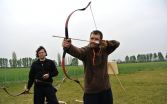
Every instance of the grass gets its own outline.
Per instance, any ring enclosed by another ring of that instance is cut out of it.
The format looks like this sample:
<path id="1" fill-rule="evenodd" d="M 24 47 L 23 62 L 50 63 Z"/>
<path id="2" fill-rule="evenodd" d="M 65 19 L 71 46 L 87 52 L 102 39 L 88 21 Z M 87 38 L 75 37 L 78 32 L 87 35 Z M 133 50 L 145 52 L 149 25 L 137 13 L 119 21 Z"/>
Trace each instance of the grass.
<path id="1" fill-rule="evenodd" d="M 149 71 L 141 71 L 134 74 L 128 74 L 119 76 L 120 79 L 122 79 L 122 81 L 126 89 L 126 94 L 118 94 L 120 93 L 124 93 L 116 90 L 120 89 L 119 85 L 114 81 L 113 82 L 113 88 L 114 94 L 117 96 L 114 96 L 116 100 L 115 103 L 116 104 L 166 104 L 167 99 L 166 94 L 167 96 L 167 81 L 165 80 L 167 77 L 167 68 L 165 69 L 161 69 Z"/>
<path id="2" fill-rule="evenodd" d="M 124 93 L 119 84 L 115 76 L 111 75 L 110 78 L 114 99 L 114 104 L 166 104 L 167 99 L 166 94 L 167 96 L 167 80 L 166 82 L 167 74 L 167 62 L 157 62 L 153 63 L 148 63 L 130 64 L 132 63 L 124 64 L 120 64 L 118 65 L 120 73 L 118 76 L 126 90 L 126 93 Z M 65 80 L 65 82 L 61 84 L 62 85 L 56 89 L 58 89 L 57 96 L 59 100 L 62 100 L 67 102 L 67 104 L 82 104 L 80 103 L 75 102 L 75 99 L 82 100 L 83 92 L 79 86 L 75 83 L 69 80 Z M 24 95 L 17 97 L 11 97 L 7 95 L 4 91 L 0 90 L 0 104 L 33 104 L 33 95 Z M 24 81 L 20 81 L 22 82 L 15 82 L 5 83 L 5 84 L 11 92 L 15 94 L 23 90 L 24 86 L 26 82 Z M 55 78 L 54 84 L 55 86 L 59 80 L 60 82 L 59 78 Z M 70 75 L 76 73 L 81 73 L 82 71 L 81 69 L 79 72 L 75 72 L 69 73 Z M 83 78 L 79 76 L 79 80 L 83 83 Z M 62 75 L 61 74 L 60 79 L 64 76 Z M 30 90 L 33 91 L 33 89 Z M 70 69 L 73 70 L 75 69 Z"/>
<path id="3" fill-rule="evenodd" d="M 17 82 L 24 82 L 28 80 L 29 68 L 0 68 L 0 84 L 4 83 Z M 73 66 L 68 66 L 67 69 L 69 69 L 68 74 L 73 77 L 79 77 L 83 76 L 83 66 L 77 66 L 79 67 Z M 59 72 L 59 74 L 57 78 L 57 79 L 61 79 L 65 76 L 64 75 L 62 71 L 61 67 L 57 67 Z"/>
<path id="4" fill-rule="evenodd" d="M 149 70 L 147 71 L 156 70 L 158 68 L 166 68 L 167 66 L 167 62 L 150 62 L 146 63 L 129 63 L 125 64 L 127 63 L 123 64 L 119 64 L 118 67 L 120 75 L 121 74 L 126 74 L 133 73 L 144 70 L 144 71 Z"/>
<path id="5" fill-rule="evenodd" d="M 0 83 L 13 82 L 22 81 L 26 81 L 27 80 L 29 71 L 28 68 L 18 68 L 20 69 L 12 68 L 3 68 L 5 69 L 0 69 Z"/>

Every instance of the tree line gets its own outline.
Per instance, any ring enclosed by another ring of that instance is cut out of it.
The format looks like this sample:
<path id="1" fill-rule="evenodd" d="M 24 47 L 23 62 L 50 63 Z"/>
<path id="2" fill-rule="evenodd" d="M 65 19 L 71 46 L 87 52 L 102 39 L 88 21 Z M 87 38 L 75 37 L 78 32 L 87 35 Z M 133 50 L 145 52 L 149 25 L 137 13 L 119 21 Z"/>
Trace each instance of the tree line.
<path id="1" fill-rule="evenodd" d="M 24 67 L 30 67 L 32 63 L 36 60 L 38 59 L 36 58 L 27 57 L 23 58 L 17 59 L 17 56 L 15 52 L 12 53 L 12 58 L 8 60 L 7 58 L 0 58 L 0 68 L 5 68 L 9 67 L 13 68 Z M 130 63 L 143 62 L 147 62 L 162 61 L 167 61 L 167 53 L 164 57 L 163 54 L 160 52 L 156 53 L 154 53 L 140 54 L 136 55 L 138 56 L 133 55 L 131 56 L 127 56 L 125 57 L 125 61 L 121 61 L 121 62 Z M 65 65 L 74 66 L 78 66 L 79 62 L 77 58 L 70 56 L 69 56 L 65 58 Z M 57 62 L 56 60 L 52 60 L 55 62 L 56 66 L 61 66 L 61 55 L 59 52 L 57 55 Z"/>
<path id="2" fill-rule="evenodd" d="M 12 58 L 10 59 L 4 58 L 0 58 L 0 68 L 5 68 L 9 67 L 13 68 L 26 67 L 30 67 L 32 63 L 36 60 L 37 60 L 37 58 L 33 58 L 29 57 L 21 58 L 18 59 L 16 53 L 17 52 L 13 52 L 12 54 Z M 78 66 L 79 62 L 78 64 L 78 59 L 76 58 L 74 58 L 70 56 L 68 57 L 66 57 L 65 60 L 65 65 Z M 61 66 L 61 55 L 59 52 L 57 55 L 57 61 L 53 60 L 54 61 L 56 66 Z"/>
<path id="3" fill-rule="evenodd" d="M 166 54 L 165 58 L 161 52 L 157 52 L 159 53 L 153 53 L 143 54 L 139 54 L 136 56 L 134 55 L 130 56 L 126 56 L 125 58 L 125 62 L 128 63 L 143 62 L 148 62 L 163 61 L 167 61 L 167 54 Z"/>

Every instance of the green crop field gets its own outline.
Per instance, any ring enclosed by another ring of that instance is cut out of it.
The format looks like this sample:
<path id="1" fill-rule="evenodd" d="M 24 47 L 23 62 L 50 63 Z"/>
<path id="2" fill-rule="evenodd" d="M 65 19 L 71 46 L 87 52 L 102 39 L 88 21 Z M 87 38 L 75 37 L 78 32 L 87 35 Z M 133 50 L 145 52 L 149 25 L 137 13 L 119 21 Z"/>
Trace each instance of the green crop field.
<path id="1" fill-rule="evenodd" d="M 118 81 L 114 75 L 110 75 L 110 79 L 113 92 L 114 100 L 114 104 L 167 104 L 167 79 L 166 81 L 167 75 L 167 62 L 152 62 L 148 63 L 134 63 L 122 64 L 118 64 L 119 72 L 118 77 L 121 81 L 126 90 L 125 93 L 122 89 Z M 27 68 L 20 68 L 18 69 L 0 69 L 0 86 L 6 86 L 8 89 L 12 94 L 16 94 L 24 90 L 24 85 L 25 85 L 27 81 L 29 69 Z M 74 82 L 67 79 L 62 83 L 61 82 L 60 86 L 56 86 L 63 78 L 64 76 L 60 68 L 58 67 L 59 72 L 59 76 L 55 78 L 54 79 L 54 83 L 52 84 L 58 88 L 58 90 L 56 94 L 59 100 L 63 100 L 64 101 L 68 103 L 66 104 L 83 104 L 81 103 L 75 102 L 76 99 L 81 100 L 82 100 L 83 92 L 79 86 Z M 31 94 L 27 95 L 23 95 L 16 97 L 12 97 L 8 95 L 1 89 L 0 90 L 0 104 L 33 104 L 33 95 Z M 83 68 L 82 66 L 76 67 L 72 66 L 74 67 L 66 67 L 70 70 L 68 72 L 70 76 L 75 77 L 73 78 L 78 78 L 81 82 L 83 85 Z M 32 87 L 31 92 L 33 92 L 33 88 Z"/>

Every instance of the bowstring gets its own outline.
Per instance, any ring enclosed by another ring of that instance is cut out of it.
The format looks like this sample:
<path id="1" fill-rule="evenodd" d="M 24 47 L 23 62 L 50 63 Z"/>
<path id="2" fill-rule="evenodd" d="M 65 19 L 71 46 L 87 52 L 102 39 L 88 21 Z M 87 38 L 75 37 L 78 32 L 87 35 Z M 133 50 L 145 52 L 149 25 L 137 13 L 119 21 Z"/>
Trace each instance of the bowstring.
<path id="1" fill-rule="evenodd" d="M 91 7 L 91 3 L 90 6 L 89 5 L 91 13 L 94 24 L 96 31 L 97 29 L 97 27 L 94 15 L 93 11 Z M 75 72 L 75 75 L 77 74 L 76 73 L 79 73 L 75 71 L 74 74 Z M 81 69 L 79 65 L 79 68 L 76 69 Z M 77 77 L 78 80 L 78 76 L 76 76 L 74 77 Z M 80 85 L 81 87 L 83 86 L 81 85 Z"/>
<path id="2" fill-rule="evenodd" d="M 91 7 L 91 3 L 90 5 L 90 9 L 93 20 L 95 27 L 96 31 L 97 29 L 96 21 L 95 20 L 93 11 Z"/>
<path id="3" fill-rule="evenodd" d="M 126 91 L 123 85 L 122 84 L 122 83 L 118 77 L 113 69 L 112 65 L 111 64 L 112 70 L 119 83 L 124 92 L 126 93 Z M 91 7 L 91 3 L 90 5 L 90 9 L 92 17 L 94 22 L 95 27 L 96 31 L 97 29 L 96 21 L 95 20 L 93 11 Z"/>

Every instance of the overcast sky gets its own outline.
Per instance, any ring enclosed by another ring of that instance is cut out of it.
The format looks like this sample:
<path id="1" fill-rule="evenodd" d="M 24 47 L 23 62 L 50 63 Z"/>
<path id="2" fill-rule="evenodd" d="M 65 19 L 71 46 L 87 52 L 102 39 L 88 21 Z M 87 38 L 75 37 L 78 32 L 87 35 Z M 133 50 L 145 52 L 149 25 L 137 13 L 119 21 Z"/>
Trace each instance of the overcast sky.
<path id="1" fill-rule="evenodd" d="M 52 35 L 57 35 L 64 36 L 64 32 L 65 22 L 67 17 L 72 11 L 76 9 L 85 7 L 90 0 L 0 0 L 0 57 L 11 58 L 12 56 L 12 52 L 15 51 L 18 58 L 29 57 L 35 58 L 35 52 L 37 48 L 41 45 L 45 47 L 48 52 L 48 58 L 57 59 L 57 52 L 62 53 L 62 46 L 61 48 L 62 39 L 53 38 Z M 163 54 L 167 54 L 167 0 L 92 0 L 91 6 L 94 16 L 96 23 L 98 29 L 102 31 L 105 39 L 112 40 L 112 39 L 117 40 L 121 43 L 120 47 L 112 54 L 110 56 L 109 60 L 116 59 L 120 59 L 124 60 L 126 55 L 136 55 L 139 53 L 146 53 L 163 52 Z M 77 12 L 70 18 L 69 27 L 69 37 L 85 39 L 89 39 L 89 35 L 91 31 L 95 29 L 95 28 L 90 9 L 89 7 L 87 10 L 81 12 Z M 87 42 L 83 42 L 73 41 L 73 44 L 79 47 L 84 46 L 88 44 Z"/>

